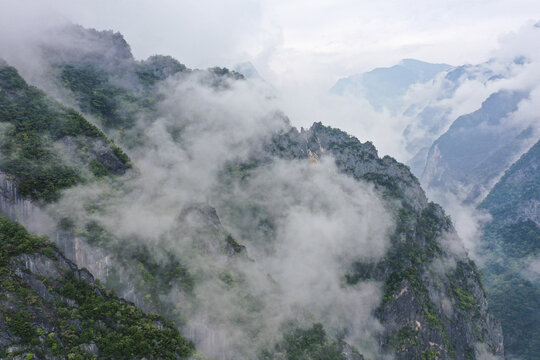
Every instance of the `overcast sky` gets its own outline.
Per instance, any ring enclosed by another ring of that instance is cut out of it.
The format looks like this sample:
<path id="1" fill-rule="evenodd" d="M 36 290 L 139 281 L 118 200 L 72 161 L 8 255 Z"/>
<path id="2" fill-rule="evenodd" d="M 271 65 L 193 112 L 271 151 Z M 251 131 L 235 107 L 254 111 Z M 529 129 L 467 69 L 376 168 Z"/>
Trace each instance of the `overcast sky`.
<path id="1" fill-rule="evenodd" d="M 170 54 L 190 67 L 229 66 L 242 61 L 252 61 L 263 76 L 277 86 L 292 82 L 314 86 L 330 87 L 339 77 L 368 70 L 374 67 L 393 65 L 402 58 L 412 57 L 429 61 L 455 64 L 479 62 L 488 59 L 490 50 L 496 48 L 498 36 L 516 30 L 526 22 L 540 18 L 540 0 L 419 0 L 413 1 L 391 0 L 176 0 L 0 0 L 2 12 L 12 14 L 2 20 L 33 24 L 63 19 L 98 29 L 113 29 L 121 32 L 130 44 L 135 57 L 144 58 L 153 54 Z"/>

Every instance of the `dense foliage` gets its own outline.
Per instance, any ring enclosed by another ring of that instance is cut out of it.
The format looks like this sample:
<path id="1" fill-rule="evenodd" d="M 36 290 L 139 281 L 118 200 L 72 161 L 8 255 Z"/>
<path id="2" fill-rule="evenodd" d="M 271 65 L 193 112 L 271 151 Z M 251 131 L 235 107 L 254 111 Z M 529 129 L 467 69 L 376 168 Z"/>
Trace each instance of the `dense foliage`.
<path id="1" fill-rule="evenodd" d="M 347 283 L 353 284 L 358 281 L 372 278 L 384 280 L 384 291 L 382 303 L 379 311 L 383 312 L 385 307 L 392 306 L 392 302 L 401 296 L 402 292 L 412 290 L 419 301 L 420 309 L 428 326 L 433 330 L 438 332 L 451 354 L 454 350 L 447 334 L 449 329 L 443 321 L 444 315 L 430 297 L 425 275 L 430 263 L 444 253 L 438 238 L 451 229 L 451 223 L 449 219 L 443 216 L 442 209 L 434 203 L 429 203 L 427 207 L 419 214 L 406 206 L 400 209 L 397 219 L 398 225 L 392 238 L 393 246 L 386 257 L 379 263 L 373 264 L 357 262 L 346 276 Z M 418 331 L 406 325 L 389 336 L 384 346 L 387 350 L 398 353 L 413 353 L 423 359 L 438 358 L 441 354 L 431 349 L 425 349 L 418 340 Z M 463 296 L 468 300 L 472 299 L 467 288 L 456 287 L 448 296 L 456 299 L 456 303 L 459 307 Z M 448 274 L 447 282 L 457 282 L 459 278 L 455 272 Z M 468 315 L 472 311 L 472 307 L 462 308 Z M 423 246 L 418 246 L 418 237 L 423 240 Z"/>
<path id="2" fill-rule="evenodd" d="M 391 237 L 391 245 L 386 254 L 380 261 L 360 261 L 355 263 L 344 276 L 344 284 L 353 286 L 362 281 L 376 280 L 383 284 L 382 302 L 376 312 L 378 318 L 385 327 L 385 332 L 381 337 L 382 349 L 400 358 L 407 359 L 463 358 L 475 359 L 475 344 L 486 343 L 492 353 L 502 353 L 501 339 L 497 323 L 492 319 L 484 300 L 484 293 L 476 266 L 465 256 L 459 255 L 449 248 L 451 243 L 458 241 L 450 220 L 439 205 L 428 202 L 416 178 L 412 175 L 407 167 L 388 156 L 379 158 L 372 143 L 363 143 L 342 131 L 316 123 L 310 129 L 298 131 L 294 129 L 273 137 L 267 147 L 271 153 L 285 159 L 319 158 L 330 155 L 340 171 L 359 180 L 371 183 L 386 201 L 388 208 L 394 215 L 396 227 Z M 242 180 L 249 179 L 250 162 L 229 172 Z M 272 230 L 272 219 L 268 220 L 259 228 Z"/>
<path id="3" fill-rule="evenodd" d="M 502 323 L 505 339 L 505 347 L 508 354 L 524 359 L 536 359 L 540 351 L 540 300 L 540 280 L 538 275 L 528 269 L 529 264 L 540 256 L 540 227 L 534 220 L 534 211 L 525 210 L 536 202 L 540 201 L 540 142 L 534 146 L 518 161 L 510 168 L 481 204 L 480 208 L 488 210 L 494 218 L 485 226 L 483 238 L 485 249 L 485 254 L 488 259 L 484 271 L 486 290 L 493 311 Z"/>
<path id="4" fill-rule="evenodd" d="M 107 73 L 99 70 L 90 65 L 83 65 L 77 66 L 69 65 L 65 65 L 59 68 L 60 74 L 59 78 L 63 86 L 72 91 L 78 104 L 83 112 L 94 114 L 105 127 L 110 128 L 128 128 L 134 125 L 138 112 L 154 107 L 155 99 L 136 96 L 120 86 L 116 86 L 109 81 Z"/>
<path id="5" fill-rule="evenodd" d="M 157 316 L 148 316 L 133 305 L 121 300 L 101 294 L 102 288 L 97 291 L 85 281 L 77 279 L 71 272 L 59 280 L 60 285 L 59 294 L 76 302 L 78 307 L 75 313 L 66 306 L 66 311 L 62 311 L 62 303 L 59 307 L 60 323 L 66 321 L 66 328 L 69 328 L 68 322 L 78 318 L 81 322 L 81 329 L 64 341 L 66 347 L 75 347 L 81 344 L 93 342 L 98 346 L 100 356 L 107 358 L 139 358 L 150 357 L 158 359 L 176 358 L 189 355 L 193 349 L 193 345 L 181 337 L 177 329 L 173 328 L 171 324 L 159 325 L 164 321 Z"/>
<path id="6" fill-rule="evenodd" d="M 36 235 L 28 233 L 24 227 L 18 223 L 10 221 L 0 214 L 0 271 L 5 272 L 9 265 L 9 261 L 14 257 L 26 253 L 31 253 L 40 252 L 50 255 L 52 252 L 52 245 L 47 241 L 46 237 Z"/>
<path id="7" fill-rule="evenodd" d="M 320 323 L 316 323 L 310 328 L 293 328 L 284 331 L 283 341 L 275 346 L 274 350 L 266 350 L 260 355 L 261 360 L 285 359 L 290 360 L 309 360 L 313 359 L 322 360 L 343 360 L 342 349 L 343 343 L 329 337 Z"/>
<path id="8" fill-rule="evenodd" d="M 193 351 L 193 345 L 182 337 L 172 325 L 156 315 L 147 315 L 132 304 L 118 298 L 99 284 L 90 282 L 76 269 L 60 265 L 66 261 L 46 238 L 30 234 L 19 224 L 0 217 L 1 262 L 0 266 L 0 325 L 19 340 L 0 349 L 0 357 L 14 357 L 20 355 L 32 356 L 77 359 L 133 359 L 137 358 L 158 359 L 172 359 L 188 357 Z M 58 277 L 47 276 L 43 273 L 28 273 L 20 268 L 16 259 L 21 255 L 37 257 L 35 261 L 50 261 L 49 273 L 59 273 Z"/>
<path id="9" fill-rule="evenodd" d="M 522 203 L 535 199 L 540 199 L 540 172 L 538 168 L 540 160 L 540 142 L 538 142 L 525 154 L 507 171 L 505 175 L 494 187 L 479 207 L 482 209 L 486 209 L 498 220 L 502 220 L 509 217 L 515 218 Z"/>
<path id="10" fill-rule="evenodd" d="M 66 107 L 49 98 L 40 90 L 26 84 L 14 68 L 7 66 L 0 66 L 0 123 L 4 124 L 0 146 L 1 155 L 0 170 L 10 175 L 17 182 L 19 193 L 23 196 L 48 201 L 58 199 L 59 191 L 85 180 L 84 168 L 88 165 L 95 176 L 103 176 L 129 166 L 129 160 L 123 152 L 108 140 L 102 132 L 74 110 Z M 112 165 L 93 152 L 92 145 L 96 141 L 106 144 L 115 155 L 117 164 Z M 59 150 L 68 138 L 68 143 L 73 143 L 76 149 L 75 154 L 64 154 Z M 71 156 L 75 156 L 74 162 L 66 160 Z"/>

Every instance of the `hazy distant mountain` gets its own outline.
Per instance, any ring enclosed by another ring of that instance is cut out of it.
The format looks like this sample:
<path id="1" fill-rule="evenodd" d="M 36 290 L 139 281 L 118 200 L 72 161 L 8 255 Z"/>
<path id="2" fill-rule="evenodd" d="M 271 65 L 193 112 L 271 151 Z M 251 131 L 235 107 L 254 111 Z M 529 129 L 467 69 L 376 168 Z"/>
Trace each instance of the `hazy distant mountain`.
<path id="1" fill-rule="evenodd" d="M 329 90 L 333 93 L 341 95 L 345 94 L 364 97 L 377 109 L 385 107 L 395 111 L 401 106 L 400 97 L 405 94 L 412 84 L 429 82 L 438 74 L 452 67 L 446 64 L 434 64 L 412 59 L 403 59 L 399 64 L 386 68 L 377 68 L 365 73 L 353 75 L 338 80 L 336 84 Z"/>
<path id="2" fill-rule="evenodd" d="M 430 149 L 422 180 L 429 188 L 435 188 L 441 190 L 456 191 L 461 186 L 469 187 L 473 186 L 471 197 L 475 198 L 483 194 L 483 191 L 488 190 L 498 178 L 524 150 L 531 141 L 530 137 L 534 134 L 531 128 L 513 124 L 506 120 L 510 115 L 517 110 L 518 104 L 529 95 L 525 92 L 500 91 L 490 96 L 482 105 L 480 109 L 470 114 L 464 115 L 455 120 L 447 131 L 434 142 Z"/>

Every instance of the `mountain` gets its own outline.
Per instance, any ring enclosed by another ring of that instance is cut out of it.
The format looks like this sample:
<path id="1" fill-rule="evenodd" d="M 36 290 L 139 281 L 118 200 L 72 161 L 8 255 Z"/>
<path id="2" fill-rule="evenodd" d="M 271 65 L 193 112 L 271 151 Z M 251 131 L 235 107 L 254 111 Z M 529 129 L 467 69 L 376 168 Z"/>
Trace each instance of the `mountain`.
<path id="1" fill-rule="evenodd" d="M 110 174 L 123 174 L 130 166 L 128 157 L 95 126 L 82 117 L 78 112 L 66 107 L 46 96 L 44 92 L 27 84 L 12 66 L 0 65 L 0 120 L 3 124 L 0 170 L 15 179 L 20 194 L 36 200 L 51 201 L 57 199 L 61 190 L 92 178 L 106 176 Z"/>
<path id="2" fill-rule="evenodd" d="M 2 123 L 9 129 L 22 123 L 18 134 L 1 138 L 0 148 L 26 149 L 28 128 L 40 123 L 42 117 L 16 116 L 30 107 L 17 105 L 23 101 L 52 104 L 37 107 L 47 121 L 33 132 L 37 144 L 45 144 L 61 165 L 80 175 L 75 180 L 52 187 L 54 196 L 42 197 L 42 183 L 30 182 L 32 191 L 22 191 L 26 174 L 32 174 L 34 165 L 49 166 L 48 157 L 17 162 L 17 168 L 6 164 L 1 184 L 1 210 L 13 219 L 49 234 L 66 257 L 81 267 L 85 267 L 107 287 L 145 311 L 156 312 L 173 322 L 183 336 L 193 342 L 200 356 L 222 359 L 352 359 L 393 357 L 397 359 L 465 359 L 505 355 L 500 325 L 490 312 L 475 264 L 466 255 L 451 222 L 440 206 L 428 201 L 416 177 L 402 164 L 387 156 L 380 159 L 374 146 L 319 123 L 299 131 L 244 75 L 222 68 L 192 71 L 168 56 L 155 56 L 143 61 L 135 60 L 121 34 L 71 27 L 56 31 L 56 36 L 36 49 L 40 83 L 55 99 L 27 85 L 13 68 L 7 66 L 1 94 Z M 92 146 L 97 136 L 101 150 L 116 165 L 103 161 L 100 171 L 92 171 L 91 161 L 101 159 Z M 131 346 L 135 358 L 158 356 Z M 89 293 L 85 290 L 62 293 L 64 286 L 56 292 L 65 297 Z M 65 137 L 76 139 L 77 146 L 64 149 Z M 121 344 L 132 344 L 129 336 L 120 336 Z M 36 74 L 22 65 L 21 74 Z"/>
<path id="3" fill-rule="evenodd" d="M 407 151 L 413 155 L 407 163 L 423 185 L 430 197 L 443 199 L 458 219 L 478 205 L 479 211 L 472 214 L 481 217 L 485 210 L 493 217 L 485 226 L 479 228 L 480 249 L 475 248 L 477 240 L 466 233 L 477 220 L 473 216 L 462 225 L 474 251 L 478 253 L 489 302 L 496 316 L 502 320 L 507 355 L 512 358 L 535 359 L 540 351 L 536 340 L 538 317 L 538 244 L 540 237 L 538 230 L 538 144 L 537 89 L 535 80 L 529 82 L 522 79 L 536 79 L 535 67 L 539 59 L 526 48 L 513 47 L 510 53 L 505 46 L 494 58 L 482 64 L 458 66 L 446 69 L 432 81 L 406 90 L 406 94 L 389 92 L 392 96 L 390 103 L 405 99 L 401 112 L 394 112 L 405 125 L 403 133 Z M 518 36 L 538 37 L 538 26 L 525 28 Z M 387 86 L 383 80 L 380 85 Z"/>
<path id="4" fill-rule="evenodd" d="M 413 84 L 425 83 L 431 80 L 438 74 L 452 67 L 446 64 L 434 64 L 412 59 L 403 59 L 399 64 L 386 68 L 377 68 L 368 72 L 354 75 L 338 80 L 336 84 L 331 88 L 330 92 L 340 95 L 346 94 L 365 97 L 375 109 L 381 109 L 385 107 L 391 110 L 397 110 L 401 104 L 399 98 L 404 95 Z"/>
<path id="5" fill-rule="evenodd" d="M 462 358 L 473 357 L 479 342 L 486 339 L 489 352 L 502 355 L 502 343 L 497 339 L 500 334 L 495 320 L 488 315 L 487 305 L 474 263 L 463 254 L 457 255 L 448 248 L 443 239 L 449 236 L 456 236 L 451 223 L 439 206 L 433 203 L 428 203 L 416 178 L 409 172 L 408 168 L 389 157 L 378 158 L 375 148 L 369 143 L 362 144 L 356 139 L 339 130 L 315 124 L 311 129 L 298 133 L 295 129 L 275 142 L 272 151 L 286 158 L 319 158 L 328 153 L 333 155 L 339 169 L 355 179 L 372 182 L 391 201 L 402 203 L 395 208 L 396 228 L 391 238 L 392 244 L 386 256 L 379 262 L 358 261 L 353 264 L 346 276 L 347 284 L 354 284 L 360 280 L 373 279 L 384 282 L 384 295 L 377 311 L 378 317 L 385 327 L 385 333 L 382 340 L 384 348 L 392 350 L 398 359 L 410 359 L 435 357 L 444 358 Z M 447 269 L 434 269 L 447 261 L 454 263 Z M 466 317 L 485 319 L 471 324 Z M 424 340 L 433 345 L 426 349 Z"/>
<path id="6" fill-rule="evenodd" d="M 483 238 L 485 256 L 488 260 L 485 266 L 485 284 L 487 293 L 494 312 L 502 322 L 506 348 L 509 355 L 524 359 L 535 359 L 540 352 L 540 311 L 540 274 L 538 265 L 540 253 L 540 173 L 540 142 L 537 142 L 534 146 L 512 165 L 479 206 L 491 214 L 492 219 L 485 227 Z"/>
<path id="7" fill-rule="evenodd" d="M 464 65 L 452 68 L 446 71 L 444 75 L 424 88 L 417 89 L 418 94 L 413 91 L 408 93 L 408 103 L 403 115 L 408 119 L 404 134 L 408 151 L 415 155 L 407 162 L 417 177 L 422 177 L 428 161 L 429 151 L 436 140 L 448 131 L 452 124 L 462 116 L 470 115 L 475 112 L 489 112 L 490 110 L 482 107 L 482 103 L 486 103 L 491 96 L 498 97 L 497 92 L 513 92 L 526 94 L 530 92 L 526 85 L 521 89 L 511 83 L 511 79 L 518 74 L 528 72 L 528 62 L 521 55 L 510 61 L 503 59 L 493 59 L 484 63 L 473 65 Z M 456 110 L 465 105 L 473 111 L 460 111 L 456 117 Z M 499 97 L 497 101 L 506 101 Z M 471 86 L 475 89 L 471 92 Z M 505 118 L 502 123 L 506 122 Z"/>
<path id="8" fill-rule="evenodd" d="M 45 237 L 30 234 L 20 225 L 1 216 L 0 221 L 0 282 L 0 357 L 12 359 L 103 358 L 122 358 L 175 359 L 186 358 L 193 353 L 193 345 L 179 334 L 178 330 L 169 322 L 157 315 L 146 314 L 132 304 L 119 298 L 99 284 L 86 269 L 81 269 L 64 257 L 54 244 Z"/>
<path id="9" fill-rule="evenodd" d="M 422 179 L 428 188 L 437 188 L 455 192 L 464 187 L 475 187 L 470 190 L 469 198 L 473 199 L 480 197 L 488 190 L 498 178 L 524 150 L 524 146 L 529 142 L 534 135 L 533 127 L 512 124 L 508 119 L 518 108 L 518 104 L 529 96 L 525 92 L 513 91 L 500 91 L 493 94 L 483 102 L 480 109 L 470 114 L 464 115 L 455 120 L 447 131 L 434 142 L 430 149 Z"/>

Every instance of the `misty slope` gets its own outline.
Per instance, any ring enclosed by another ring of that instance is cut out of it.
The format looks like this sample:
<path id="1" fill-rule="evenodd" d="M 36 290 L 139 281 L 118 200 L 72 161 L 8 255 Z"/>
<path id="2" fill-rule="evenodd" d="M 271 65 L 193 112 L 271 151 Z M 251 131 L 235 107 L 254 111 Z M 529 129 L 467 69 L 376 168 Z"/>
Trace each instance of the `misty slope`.
<path id="1" fill-rule="evenodd" d="M 171 324 L 158 316 L 145 314 L 131 303 L 121 300 L 96 282 L 91 274 L 85 269 L 81 270 L 63 256 L 47 238 L 30 234 L 20 225 L 1 216 L 0 221 L 0 357 L 12 359 L 65 359 L 131 358 L 164 359 L 187 358 L 193 351 L 193 345 L 183 338 Z"/>
<path id="2" fill-rule="evenodd" d="M 480 209 L 486 209 L 494 217 L 485 227 L 483 239 L 488 260 L 485 267 L 485 276 L 486 290 L 494 312 L 502 321 L 506 348 L 509 354 L 517 356 L 522 359 L 536 359 L 540 351 L 540 277 L 539 259 L 540 253 L 540 141 L 513 164 L 480 205 Z"/>
<path id="3" fill-rule="evenodd" d="M 373 279 L 384 282 L 384 292 L 382 301 L 377 310 L 377 315 L 385 327 L 383 347 L 393 351 L 399 359 L 428 358 L 467 358 L 475 356 L 475 347 L 484 341 L 491 353 L 502 354 L 501 334 L 496 321 L 490 317 L 474 263 L 467 259 L 466 254 L 457 255 L 449 249 L 444 237 L 456 236 L 451 224 L 440 207 L 427 201 L 417 180 L 405 166 L 388 157 L 378 158 L 376 150 L 370 143 L 362 144 L 356 139 L 339 130 L 316 124 L 307 131 L 299 133 L 294 129 L 286 135 L 274 139 L 272 152 L 286 158 L 318 158 L 330 153 L 335 158 L 336 164 L 341 171 L 357 179 L 373 182 L 383 192 L 385 197 L 399 202 L 393 205 L 397 225 L 391 237 L 392 244 L 385 257 L 380 262 L 360 261 L 353 264 L 346 276 L 347 284 L 354 284 L 360 280 Z M 426 350 L 425 343 L 433 344 Z"/>
<path id="4" fill-rule="evenodd" d="M 492 354 L 503 356 L 501 328 L 491 315 L 474 265 L 462 249 L 451 223 L 439 206 L 428 202 L 417 180 L 406 167 L 389 157 L 379 158 L 372 144 L 362 143 L 343 132 L 316 123 L 308 130 L 297 131 L 277 109 L 239 74 L 218 67 L 207 71 L 189 70 L 170 57 L 155 56 L 143 62 L 134 60 L 121 34 L 75 28 L 62 29 L 54 38 L 39 47 L 44 53 L 39 69 L 45 68 L 44 87 L 100 125 L 106 134 L 128 149 L 135 171 L 66 189 L 59 200 L 42 209 L 56 222 L 53 237 L 80 266 L 85 266 L 118 293 L 146 309 L 154 310 L 174 321 L 185 336 L 194 341 L 198 350 L 218 359 L 258 358 L 275 359 L 346 359 L 377 358 L 394 355 L 399 359 L 468 359 Z M 21 71 L 35 76 L 35 69 Z"/>
<path id="5" fill-rule="evenodd" d="M 105 137 L 103 133 L 74 110 L 66 107 L 46 96 L 41 90 L 27 85 L 14 68 L 0 64 L 0 121 L 3 125 L 0 146 L 3 157 L 0 163 L 0 170 L 14 179 L 21 195 L 37 200 L 51 201 L 57 199 L 61 190 L 87 180 L 112 174 L 123 174 L 129 166 L 129 159 L 121 150 Z"/>
<path id="6" fill-rule="evenodd" d="M 433 143 L 430 149 L 422 180 L 429 188 L 443 189 L 447 191 L 458 192 L 460 188 L 474 187 L 469 194 L 472 200 L 480 196 L 491 187 L 493 183 L 522 151 L 523 146 L 534 133 L 532 128 L 524 128 L 507 124 L 507 119 L 511 113 L 515 112 L 519 103 L 527 97 L 527 93 L 502 91 L 490 96 L 482 105 L 480 109 L 470 114 L 464 115 L 455 120 L 447 131 Z"/>
<path id="7" fill-rule="evenodd" d="M 444 134 L 456 119 L 454 115 L 455 109 L 474 99 L 485 91 L 483 88 L 496 87 L 497 82 L 502 80 L 516 69 L 523 66 L 523 62 L 516 60 L 509 64 L 502 65 L 492 62 L 473 65 L 464 65 L 451 68 L 444 72 L 444 76 L 438 78 L 430 84 L 425 85 L 416 89 L 409 89 L 407 96 L 407 106 L 402 115 L 411 117 L 403 133 L 407 143 L 407 150 L 414 155 L 407 163 L 415 175 L 421 178 L 426 166 L 429 151 L 435 141 Z M 470 99 L 462 99 L 461 93 L 467 90 L 473 84 L 482 84 L 476 93 L 471 94 Z M 457 103 L 453 100 L 454 96 L 459 98 Z"/>
<path id="8" fill-rule="evenodd" d="M 433 79 L 438 74 L 452 67 L 446 64 L 433 64 L 413 59 L 403 59 L 399 64 L 388 68 L 377 68 L 366 73 L 354 75 L 338 80 L 336 84 L 332 87 L 330 91 L 336 94 L 342 95 L 347 94 L 357 96 L 364 96 L 375 108 L 380 109 L 384 107 L 393 110 L 398 110 L 401 104 L 399 98 L 405 94 L 412 84 L 423 83 Z"/>

